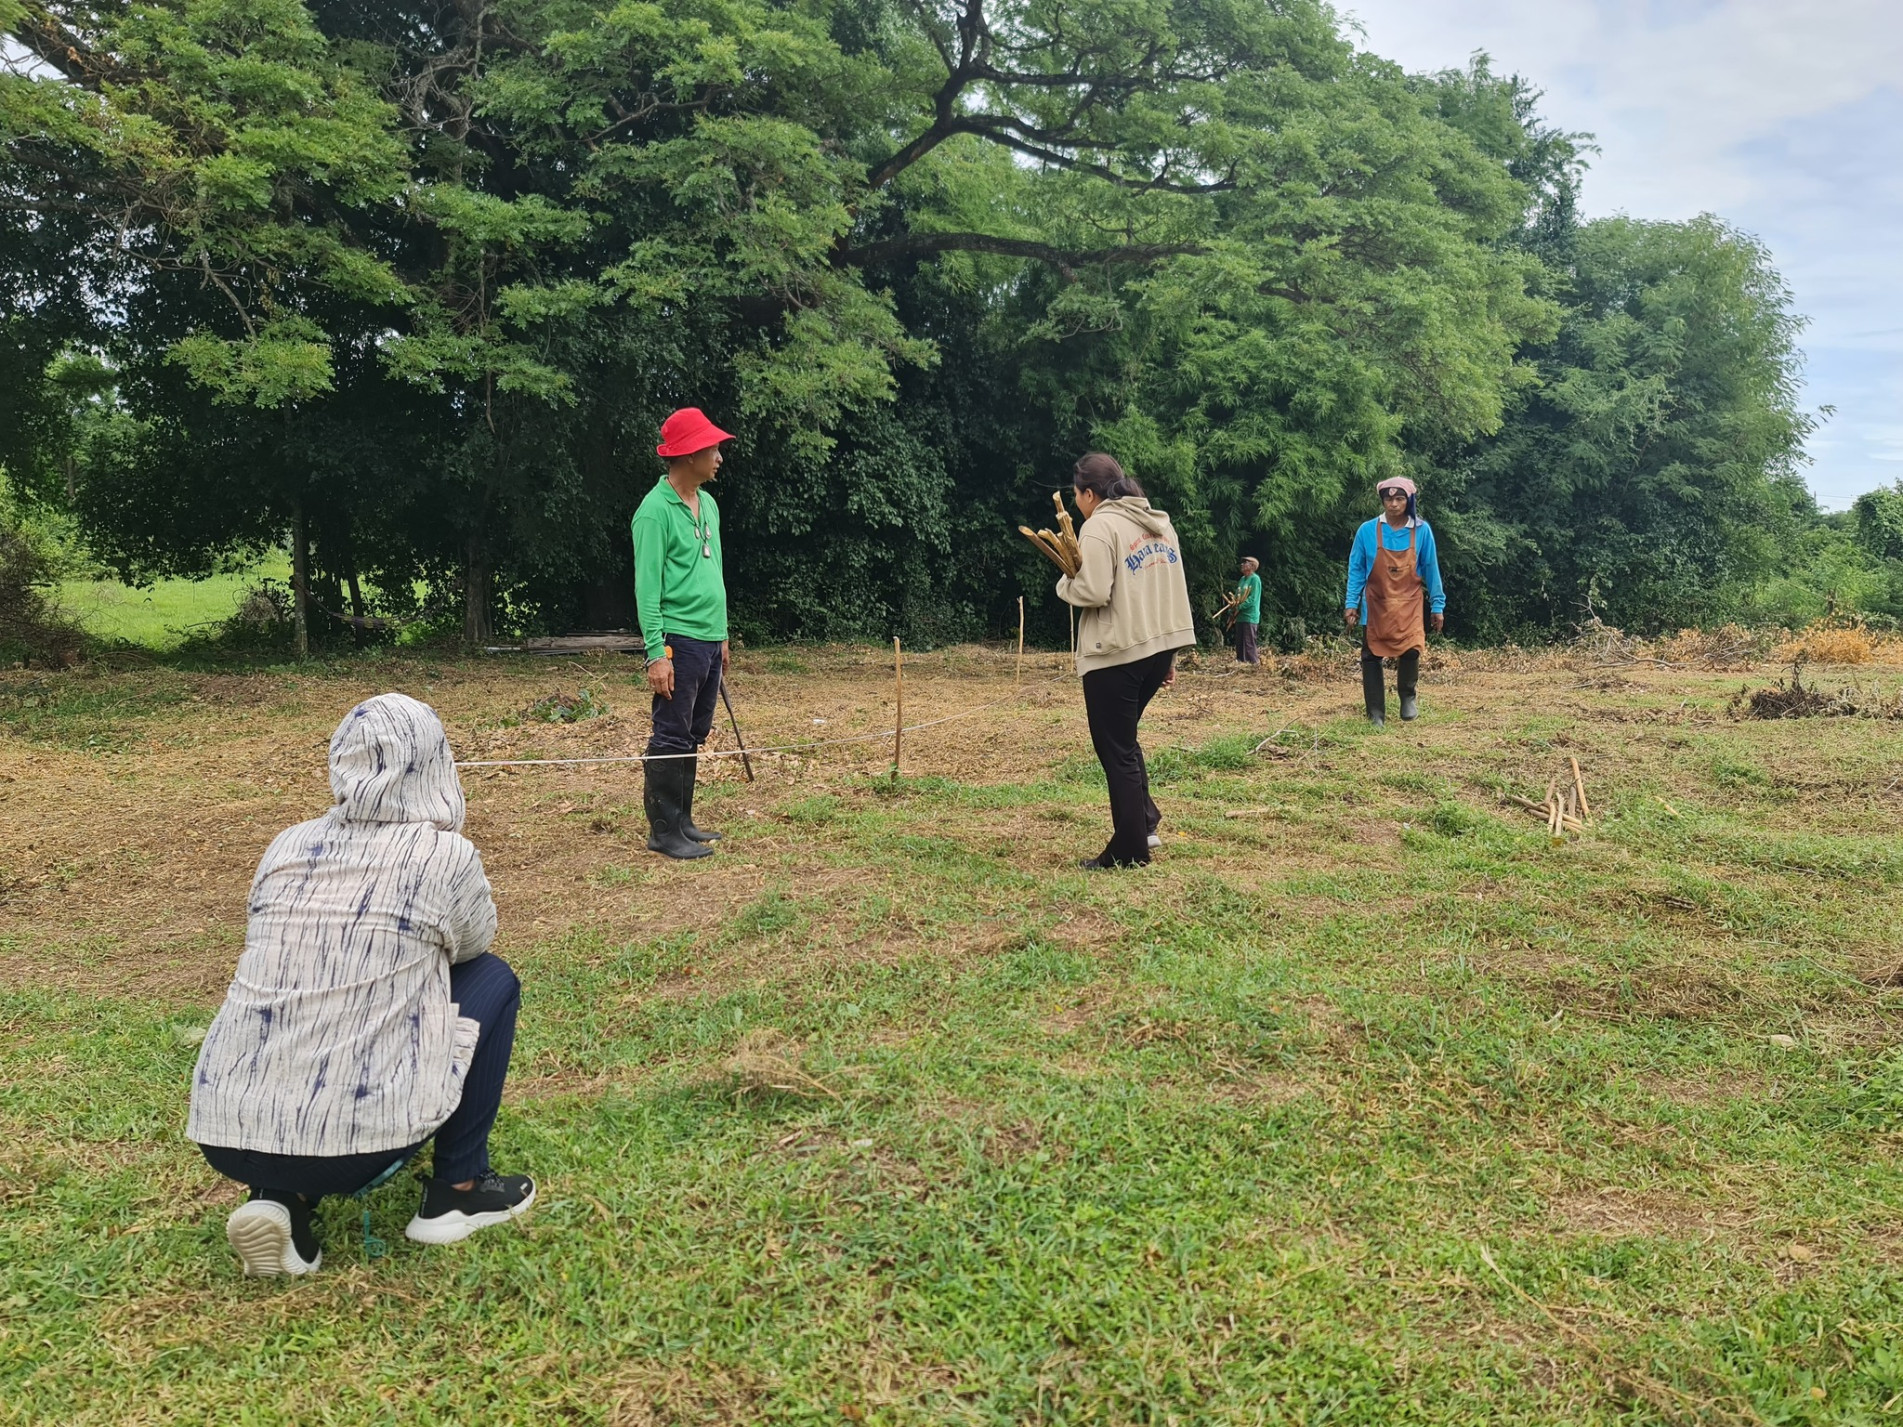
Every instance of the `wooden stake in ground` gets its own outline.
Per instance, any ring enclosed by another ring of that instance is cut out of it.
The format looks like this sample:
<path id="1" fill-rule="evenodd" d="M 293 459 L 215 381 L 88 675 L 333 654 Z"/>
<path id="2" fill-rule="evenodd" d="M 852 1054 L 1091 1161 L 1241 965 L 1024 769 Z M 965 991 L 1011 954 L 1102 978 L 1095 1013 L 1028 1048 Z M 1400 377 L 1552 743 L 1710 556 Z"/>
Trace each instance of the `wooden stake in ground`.
<path id="1" fill-rule="evenodd" d="M 1022 660 L 1025 638 L 1025 608 L 1024 597 L 1020 594 L 1018 601 L 1020 619 L 1015 676 L 1015 685 L 1021 689 Z"/>
<path id="2" fill-rule="evenodd" d="M 1589 819 L 1591 815 L 1583 782 L 1583 777 L 1577 757 L 1570 757 L 1569 759 L 1574 779 L 1574 786 L 1577 797 L 1577 807 L 1582 822 Z"/>
<path id="3" fill-rule="evenodd" d="M 903 717 L 902 654 L 900 637 L 895 636 L 893 640 L 895 665 L 895 693 L 896 697 L 895 736 L 892 776 L 894 782 L 898 780 L 902 747 Z"/>

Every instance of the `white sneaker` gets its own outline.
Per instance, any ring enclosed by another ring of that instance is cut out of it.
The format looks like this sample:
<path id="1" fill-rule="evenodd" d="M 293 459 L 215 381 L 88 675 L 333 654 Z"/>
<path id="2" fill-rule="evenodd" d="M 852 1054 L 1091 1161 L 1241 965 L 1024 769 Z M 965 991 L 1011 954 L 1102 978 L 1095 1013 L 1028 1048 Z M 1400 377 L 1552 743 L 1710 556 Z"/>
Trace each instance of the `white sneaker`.
<path id="1" fill-rule="evenodd" d="M 322 1264 L 322 1249 L 313 1249 L 313 1257 L 306 1260 L 296 1246 L 290 1209 L 286 1205 L 270 1200 L 256 1199 L 239 1206 L 230 1216 L 227 1223 L 227 1240 L 240 1258 L 246 1276 L 268 1277 L 282 1273 L 299 1276 L 315 1272 Z"/>
<path id="2" fill-rule="evenodd" d="M 406 1228 L 406 1236 L 416 1242 L 437 1245 L 459 1242 L 482 1228 L 505 1223 L 526 1213 L 536 1200 L 535 1184 L 529 1176 L 504 1176 L 488 1171 L 478 1178 L 471 1190 L 459 1191 L 439 1179 L 426 1180 L 423 1203 Z"/>
<path id="3" fill-rule="evenodd" d="M 1162 844 L 1162 840 L 1158 834 L 1154 833 L 1150 833 L 1147 838 L 1147 846 L 1152 849 L 1159 848 Z"/>

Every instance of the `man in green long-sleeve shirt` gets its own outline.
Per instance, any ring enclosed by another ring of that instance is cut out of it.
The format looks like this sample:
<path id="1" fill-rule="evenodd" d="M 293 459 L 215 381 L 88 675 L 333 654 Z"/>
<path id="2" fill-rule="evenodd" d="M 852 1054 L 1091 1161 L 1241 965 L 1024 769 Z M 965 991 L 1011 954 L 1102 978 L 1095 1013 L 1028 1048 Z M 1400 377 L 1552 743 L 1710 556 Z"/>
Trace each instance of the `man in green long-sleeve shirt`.
<path id="1" fill-rule="evenodd" d="M 632 520 L 636 606 L 648 660 L 647 673 L 652 695 L 652 733 L 646 750 L 644 803 L 651 830 L 647 848 L 678 859 L 707 857 L 719 835 L 699 829 L 691 820 L 698 750 L 710 733 L 722 677 L 729 662 L 727 611 L 718 506 L 703 486 L 714 479 L 723 461 L 719 443 L 732 438 L 696 408 L 685 408 L 666 418 L 657 452 L 667 462 L 667 472 L 643 500 Z"/>

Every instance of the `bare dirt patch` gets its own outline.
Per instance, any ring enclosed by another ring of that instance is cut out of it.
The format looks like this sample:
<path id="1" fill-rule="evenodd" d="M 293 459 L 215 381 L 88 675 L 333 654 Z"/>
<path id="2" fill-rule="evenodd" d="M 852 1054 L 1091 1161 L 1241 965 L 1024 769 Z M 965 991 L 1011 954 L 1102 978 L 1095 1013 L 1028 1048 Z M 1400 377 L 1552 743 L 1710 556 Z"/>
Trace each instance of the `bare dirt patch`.
<path id="1" fill-rule="evenodd" d="M 1564 1192 L 1549 1200 L 1549 1212 L 1559 1227 L 1575 1232 L 1590 1233 L 1612 1238 L 1639 1237 L 1697 1239 L 1721 1232 L 1734 1233 L 1747 1228 L 1754 1220 L 1748 1212 L 1735 1206 L 1718 1205 L 1663 1190 L 1635 1190 L 1614 1186 Z"/>
<path id="2" fill-rule="evenodd" d="M 1105 835 L 1101 789 L 1062 776 L 1090 749 L 1073 676 L 1063 655 L 1031 655 L 1018 685 L 1009 651 L 968 648 L 907 657 L 907 719 L 951 721 L 906 735 L 902 785 L 889 803 L 870 790 L 890 762 L 893 694 L 886 651 L 850 648 L 742 654 L 732 683 L 759 779 L 744 782 L 736 759 L 709 763 L 698 813 L 730 836 L 715 859 L 675 865 L 646 852 L 638 764 L 465 769 L 470 834 L 482 851 L 503 918 L 498 950 L 529 961 L 584 930 L 611 942 L 681 936 L 697 943 L 691 963 L 642 995 L 682 995 L 861 961 L 995 956 L 1023 936 L 1025 900 L 1010 879 L 1064 877 Z M 167 670 L 33 675 L 38 700 L 121 695 L 128 738 L 107 749 L 62 745 L 58 725 L 0 723 L 0 973 L 17 985 L 203 1006 L 216 1003 L 241 943 L 248 878 L 271 836 L 329 806 L 324 750 L 334 723 L 357 699 L 393 686 L 434 704 L 463 759 L 630 755 L 646 741 L 645 695 L 625 661 L 496 659 L 463 662 L 381 661 L 339 672 L 190 675 Z M 1583 762 L 1598 805 L 1627 814 L 1668 804 L 1688 818 L 1713 795 L 1704 733 L 1634 728 L 1619 721 L 1641 703 L 1673 721 L 1720 706 L 1726 681 L 1643 665 L 1620 666 L 1621 688 L 1554 703 L 1580 673 L 1534 651 L 1490 651 L 1430 669 L 1421 724 L 1390 727 L 1378 748 L 1406 751 L 1420 785 L 1364 780 L 1341 789 L 1328 774 L 1359 757 L 1358 689 L 1350 660 L 1249 671 L 1213 657 L 1192 665 L 1151 708 L 1145 740 L 1155 749 L 1288 732 L 1243 770 L 1216 774 L 1255 783 L 1228 802 L 1276 811 L 1232 822 L 1159 786 L 1166 822 L 1160 869 L 1117 885 L 1122 904 L 1165 908 L 1181 893 L 1173 872 L 1212 874 L 1235 888 L 1352 866 L 1371 879 L 1407 852 L 1404 824 L 1420 828 L 1450 793 L 1491 812 L 1503 787 L 1537 797 L 1563 749 Z M 1757 724 L 1737 765 L 1808 783 L 1779 803 L 1751 783 L 1723 795 L 1761 808 L 1765 825 L 1867 832 L 1870 800 L 1898 781 L 1893 759 L 1872 757 L 1850 728 L 1818 733 Z M 1741 993 L 1725 972 L 1698 963 L 1688 958 L 1619 986 L 1555 986 L 1552 1000 L 1590 1015 L 1723 1015 Z M 969 904 L 955 918 L 924 904 L 879 863 L 882 834 L 848 835 L 852 817 L 887 807 L 905 813 L 908 837 L 936 842 L 961 863 Z M 1625 902 L 1564 907 L 1554 917 L 1580 927 L 1640 914 L 1710 943 L 1728 936 L 1723 909 L 1701 906 L 1652 875 Z M 1096 956 L 1128 937 L 1091 893 L 1042 924 L 1058 946 Z M 1529 937 L 1524 946 L 1477 952 L 1501 974 L 1538 979 L 1570 954 Z M 521 710 L 586 686 L 608 714 L 563 725 L 522 722 Z M 932 779 L 1003 791 L 1046 783 L 1050 797 L 928 801 Z M 774 896 L 795 904 L 796 930 L 731 933 Z M 1277 909 L 1300 920 L 1337 911 L 1322 892 Z M 1616 881 L 1618 852 L 1609 844 L 1567 848 L 1567 858 L 1601 857 Z M 134 697 L 145 679 L 165 682 L 167 703 Z M 1873 931 L 1867 970 L 1889 972 Z M 731 733 L 717 726 L 713 751 L 730 750 Z"/>

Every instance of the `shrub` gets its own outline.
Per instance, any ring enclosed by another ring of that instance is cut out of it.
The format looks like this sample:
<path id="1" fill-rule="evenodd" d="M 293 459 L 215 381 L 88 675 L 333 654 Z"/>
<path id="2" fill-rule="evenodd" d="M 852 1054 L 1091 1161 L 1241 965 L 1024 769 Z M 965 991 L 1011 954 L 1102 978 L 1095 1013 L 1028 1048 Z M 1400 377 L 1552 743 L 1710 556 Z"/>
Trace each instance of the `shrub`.
<path id="1" fill-rule="evenodd" d="M 5 511 L 0 509 L 0 664 L 26 663 L 60 667 L 77 663 L 84 646 L 84 634 L 48 593 L 57 581 L 58 571 L 51 555 L 24 529 L 9 520 Z"/>

